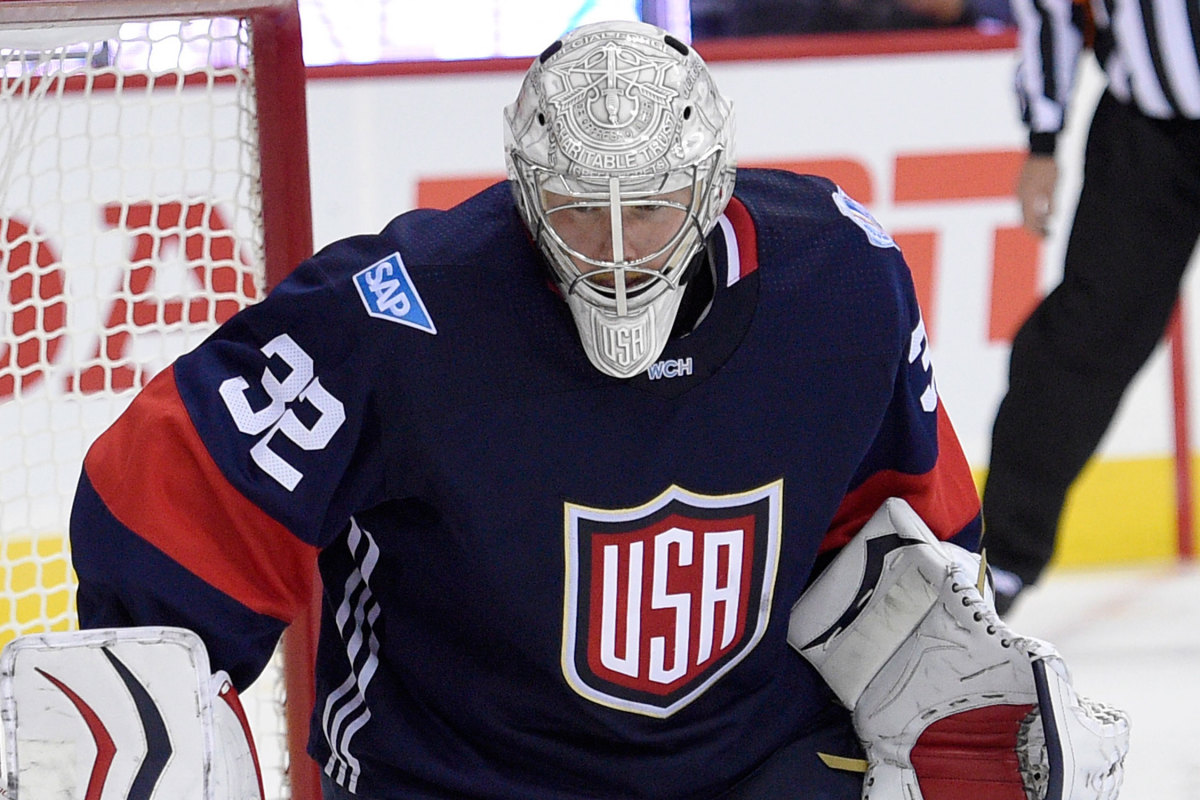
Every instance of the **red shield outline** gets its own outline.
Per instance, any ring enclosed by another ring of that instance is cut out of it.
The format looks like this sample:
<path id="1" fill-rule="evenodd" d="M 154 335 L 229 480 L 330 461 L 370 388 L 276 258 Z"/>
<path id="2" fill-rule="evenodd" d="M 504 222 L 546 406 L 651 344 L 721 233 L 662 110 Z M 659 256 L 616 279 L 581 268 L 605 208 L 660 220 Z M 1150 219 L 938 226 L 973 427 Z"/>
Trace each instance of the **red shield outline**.
<path id="1" fill-rule="evenodd" d="M 566 575 L 562 667 L 567 683 L 580 695 L 603 706 L 659 718 L 668 717 L 693 701 L 749 654 L 765 633 L 772 605 L 781 538 L 782 479 L 759 488 L 731 495 L 701 495 L 673 485 L 643 506 L 621 509 L 598 509 L 567 502 L 564 509 Z"/>

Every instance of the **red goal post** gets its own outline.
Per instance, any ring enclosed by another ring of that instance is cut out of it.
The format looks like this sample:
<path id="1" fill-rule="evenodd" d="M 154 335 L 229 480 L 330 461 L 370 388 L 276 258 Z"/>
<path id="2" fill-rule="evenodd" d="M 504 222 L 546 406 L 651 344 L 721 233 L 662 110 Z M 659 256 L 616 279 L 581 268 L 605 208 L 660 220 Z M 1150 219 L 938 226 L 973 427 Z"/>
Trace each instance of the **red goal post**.
<path id="1" fill-rule="evenodd" d="M 0 0 L 0 437 L 0 646 L 16 635 L 75 627 L 74 580 L 66 537 L 67 515 L 85 449 L 151 376 L 198 342 L 239 308 L 255 301 L 312 251 L 304 65 L 297 0 L 111 0 L 84 2 Z M 257 733 L 269 799 L 319 800 L 318 767 L 303 753 L 313 695 L 316 613 L 292 626 L 272 666 L 252 689 L 268 709 Z"/>

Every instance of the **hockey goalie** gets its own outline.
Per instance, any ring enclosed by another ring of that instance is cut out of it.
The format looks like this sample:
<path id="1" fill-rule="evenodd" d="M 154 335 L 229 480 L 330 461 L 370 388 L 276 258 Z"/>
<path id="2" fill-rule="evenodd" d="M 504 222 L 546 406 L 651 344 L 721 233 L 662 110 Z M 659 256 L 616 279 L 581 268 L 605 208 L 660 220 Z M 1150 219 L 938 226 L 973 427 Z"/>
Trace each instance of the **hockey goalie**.
<path id="1" fill-rule="evenodd" d="M 1063 659 L 1051 644 L 1012 632 L 995 612 L 978 556 L 936 538 L 904 499 L 889 499 L 812 584 L 791 611 L 788 642 L 811 662 L 853 717 L 854 727 L 867 755 L 862 797 L 878 800 L 1111 800 L 1119 795 L 1130 722 L 1124 713 L 1076 694 Z"/>
<path id="2" fill-rule="evenodd" d="M 0 658 L 0 687 L 6 748 L 4 758 L 8 800 L 261 800 L 263 795 L 257 759 L 247 722 L 236 693 L 224 672 L 210 673 L 206 649 L 194 632 L 175 628 L 127 628 L 21 636 L 9 643 Z"/>

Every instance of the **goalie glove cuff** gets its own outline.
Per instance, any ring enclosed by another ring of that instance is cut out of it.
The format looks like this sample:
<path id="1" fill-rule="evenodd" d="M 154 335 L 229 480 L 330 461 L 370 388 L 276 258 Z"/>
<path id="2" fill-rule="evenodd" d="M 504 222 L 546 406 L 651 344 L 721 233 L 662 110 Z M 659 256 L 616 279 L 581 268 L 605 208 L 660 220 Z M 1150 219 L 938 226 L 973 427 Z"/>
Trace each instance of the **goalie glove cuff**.
<path id="1" fill-rule="evenodd" d="M 811 663 L 850 711 L 869 762 L 863 797 L 931 799 L 977 795 L 1005 800 L 1105 799 L 1117 796 L 1128 741 L 1128 721 L 1123 713 L 1078 697 L 1058 652 L 1048 643 L 1011 632 L 977 588 L 978 557 L 937 539 L 907 503 L 895 497 L 887 502 L 804 593 L 791 612 L 788 641 Z"/>

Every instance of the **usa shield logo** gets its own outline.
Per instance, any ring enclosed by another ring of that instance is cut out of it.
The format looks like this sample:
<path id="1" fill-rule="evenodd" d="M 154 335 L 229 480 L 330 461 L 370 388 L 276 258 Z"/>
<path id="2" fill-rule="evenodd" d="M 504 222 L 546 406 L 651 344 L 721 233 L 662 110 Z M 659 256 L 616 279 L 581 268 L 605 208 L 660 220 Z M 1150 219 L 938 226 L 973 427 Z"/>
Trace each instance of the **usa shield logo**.
<path id="1" fill-rule="evenodd" d="M 605 706 L 658 718 L 668 717 L 695 700 L 751 652 L 766 631 L 772 603 L 781 537 L 781 480 L 760 488 L 732 495 L 700 495 L 674 485 L 645 505 L 622 509 L 599 509 L 568 503 L 565 509 L 566 577 L 562 666 L 566 680 L 579 695 Z"/>

